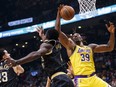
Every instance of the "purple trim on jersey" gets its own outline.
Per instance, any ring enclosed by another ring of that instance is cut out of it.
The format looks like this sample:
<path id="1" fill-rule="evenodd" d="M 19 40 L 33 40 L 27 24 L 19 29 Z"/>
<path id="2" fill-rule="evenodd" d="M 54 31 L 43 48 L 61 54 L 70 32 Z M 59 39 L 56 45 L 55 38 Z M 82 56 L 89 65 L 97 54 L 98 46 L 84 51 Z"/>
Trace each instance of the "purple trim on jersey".
<path id="1" fill-rule="evenodd" d="M 95 72 L 91 73 L 93 74 L 87 75 L 78 75 L 74 77 L 81 78 L 87 78 L 95 75 Z"/>
<path id="2" fill-rule="evenodd" d="M 74 82 L 76 86 L 77 87 L 78 87 L 78 77 L 74 77 Z"/>

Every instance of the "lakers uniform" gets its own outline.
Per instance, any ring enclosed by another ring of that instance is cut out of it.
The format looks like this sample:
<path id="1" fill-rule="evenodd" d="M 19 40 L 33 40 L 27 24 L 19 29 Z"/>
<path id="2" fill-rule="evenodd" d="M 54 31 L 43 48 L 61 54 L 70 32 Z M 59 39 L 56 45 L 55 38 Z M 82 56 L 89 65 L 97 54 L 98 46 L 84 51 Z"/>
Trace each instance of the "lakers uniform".
<path id="1" fill-rule="evenodd" d="M 5 61 L 0 61 L 0 87 L 21 87 L 23 86 L 19 86 L 19 82 L 17 74 L 14 72 L 13 68 L 9 67 L 6 63 Z"/>
<path id="2" fill-rule="evenodd" d="M 73 53 L 70 57 L 70 59 L 73 69 L 74 75 L 74 79 L 76 87 L 108 87 L 108 84 L 101 79 L 95 75 L 95 69 L 93 57 L 93 53 L 91 48 L 87 46 L 79 47 L 81 46 L 76 46 L 76 47 Z"/>

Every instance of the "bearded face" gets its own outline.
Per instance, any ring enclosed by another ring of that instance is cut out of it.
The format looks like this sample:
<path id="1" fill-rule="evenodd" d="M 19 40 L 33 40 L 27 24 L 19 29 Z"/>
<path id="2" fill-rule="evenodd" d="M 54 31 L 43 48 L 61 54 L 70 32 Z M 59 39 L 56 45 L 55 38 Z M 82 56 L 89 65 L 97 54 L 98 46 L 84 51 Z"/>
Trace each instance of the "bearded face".
<path id="1" fill-rule="evenodd" d="M 83 40 L 80 34 L 78 33 L 74 33 L 71 38 L 72 38 L 73 41 L 77 44 L 78 44 L 83 41 Z"/>

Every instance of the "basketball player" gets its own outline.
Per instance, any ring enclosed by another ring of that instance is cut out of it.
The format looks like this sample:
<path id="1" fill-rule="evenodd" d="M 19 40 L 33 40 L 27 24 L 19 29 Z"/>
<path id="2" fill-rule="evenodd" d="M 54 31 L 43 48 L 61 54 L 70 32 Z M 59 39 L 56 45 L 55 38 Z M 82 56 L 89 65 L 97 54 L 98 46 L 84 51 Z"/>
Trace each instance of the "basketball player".
<path id="1" fill-rule="evenodd" d="M 4 49 L 0 49 L 0 87 L 22 87 L 21 84 L 19 84 L 18 76 L 25 71 L 24 70 L 20 65 L 18 65 L 14 67 L 9 67 L 6 62 L 6 58 L 10 58 L 10 54 Z"/>
<path id="2" fill-rule="evenodd" d="M 90 44 L 87 46 L 83 44 L 83 40 L 80 34 L 78 33 L 74 33 L 72 36 L 72 38 L 68 38 L 61 30 L 60 21 L 60 8 L 61 10 L 62 6 L 60 6 L 57 13 L 56 23 L 55 28 L 59 33 L 59 39 L 62 45 L 66 48 L 68 56 L 69 56 L 72 66 L 74 74 L 74 78 L 76 86 L 77 87 L 108 87 L 108 86 L 110 87 L 110 85 L 109 85 L 101 79 L 100 78 L 96 76 L 95 72 L 95 68 L 93 56 L 93 53 L 98 53 L 109 52 L 113 50 L 115 41 L 115 28 L 113 24 L 114 23 L 109 22 L 110 26 L 106 25 L 107 28 L 110 34 L 110 36 L 109 40 L 107 44 L 100 44 L 102 45 L 94 44 Z"/>
<path id="3" fill-rule="evenodd" d="M 43 42 L 45 41 L 45 39 L 44 30 L 42 26 L 40 28 L 39 25 L 36 29 Z M 67 65 L 68 65 L 67 72 L 66 74 L 71 78 L 73 79 L 73 72 L 71 62 L 68 62 Z M 51 81 L 48 77 L 46 87 L 51 87 L 49 86 Z"/>
<path id="4" fill-rule="evenodd" d="M 45 35 L 45 39 L 46 38 L 44 42 L 40 45 L 40 49 L 38 51 L 34 51 L 29 54 L 26 56 L 18 60 L 7 60 L 13 64 L 11 65 L 16 65 L 23 64 L 29 62 L 30 62 L 41 57 L 43 57 L 44 61 L 44 69 L 47 74 L 51 80 L 51 82 L 50 87 L 74 87 L 74 85 L 72 81 L 65 73 L 64 64 L 62 64 L 61 56 L 60 52 L 61 48 L 60 44 L 61 45 L 58 40 L 59 34 L 57 31 L 58 30 L 52 29 L 51 29 L 47 31 Z"/>

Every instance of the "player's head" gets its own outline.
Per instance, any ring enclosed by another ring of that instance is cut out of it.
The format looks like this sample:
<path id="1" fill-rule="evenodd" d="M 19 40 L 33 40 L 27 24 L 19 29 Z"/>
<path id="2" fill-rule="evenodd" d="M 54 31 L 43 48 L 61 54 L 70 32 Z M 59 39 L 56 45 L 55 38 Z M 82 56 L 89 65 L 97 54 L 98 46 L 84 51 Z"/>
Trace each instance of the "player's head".
<path id="1" fill-rule="evenodd" d="M 58 40 L 59 34 L 57 30 L 53 29 L 49 29 L 48 31 L 47 29 L 45 36 L 46 34 L 46 39 L 51 40 L 51 39 Z"/>
<path id="2" fill-rule="evenodd" d="M 2 49 L 4 48 L 0 49 L 0 61 L 7 58 L 10 58 L 10 54 L 4 49 Z"/>
<path id="3" fill-rule="evenodd" d="M 80 34 L 79 33 L 75 33 L 72 35 L 72 40 L 77 44 L 81 44 L 79 43 L 83 41 L 83 40 Z"/>

